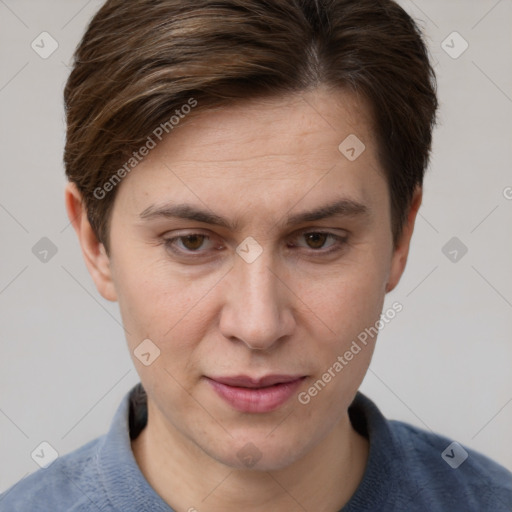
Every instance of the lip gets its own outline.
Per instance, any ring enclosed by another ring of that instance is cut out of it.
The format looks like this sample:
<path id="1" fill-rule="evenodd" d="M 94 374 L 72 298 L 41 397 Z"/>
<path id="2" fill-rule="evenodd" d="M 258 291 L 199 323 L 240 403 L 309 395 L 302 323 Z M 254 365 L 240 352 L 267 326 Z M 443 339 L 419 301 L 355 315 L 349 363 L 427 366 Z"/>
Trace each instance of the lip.
<path id="1" fill-rule="evenodd" d="M 218 395 L 225 401 L 235 409 L 241 412 L 260 413 L 270 412 L 278 408 L 288 401 L 306 377 L 302 375 L 289 375 L 277 374 L 256 378 L 242 375 L 227 377 L 206 377 L 206 379 Z"/>

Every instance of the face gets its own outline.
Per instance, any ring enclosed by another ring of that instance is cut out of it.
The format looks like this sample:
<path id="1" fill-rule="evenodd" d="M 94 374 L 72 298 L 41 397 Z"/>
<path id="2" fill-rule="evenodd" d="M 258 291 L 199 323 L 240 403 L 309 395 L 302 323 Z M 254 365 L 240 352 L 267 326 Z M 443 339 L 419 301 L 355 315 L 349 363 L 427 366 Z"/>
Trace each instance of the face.
<path id="1" fill-rule="evenodd" d="M 119 185 L 110 225 L 112 297 L 119 302 L 131 354 L 155 415 L 171 434 L 181 437 L 213 458 L 232 467 L 244 467 L 244 452 L 262 454 L 259 467 L 266 470 L 284 468 L 316 446 L 343 420 L 368 367 L 376 339 L 368 339 L 358 352 L 353 343 L 361 332 L 379 320 L 386 291 L 396 285 L 404 265 L 392 243 L 389 193 L 378 159 L 368 108 L 349 94 L 318 89 L 301 95 L 248 103 L 202 114 L 177 128 L 153 150 Z M 337 147 L 351 133 L 364 143 L 365 149 L 356 159 L 349 149 L 346 157 Z M 133 353 L 146 338 L 145 355 L 147 367 Z"/>

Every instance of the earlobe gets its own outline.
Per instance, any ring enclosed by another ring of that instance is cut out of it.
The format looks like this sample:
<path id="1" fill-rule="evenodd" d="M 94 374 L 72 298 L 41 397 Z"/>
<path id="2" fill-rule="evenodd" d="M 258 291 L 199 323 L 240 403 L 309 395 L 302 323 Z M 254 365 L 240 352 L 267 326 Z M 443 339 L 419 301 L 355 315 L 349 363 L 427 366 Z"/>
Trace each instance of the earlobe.
<path id="1" fill-rule="evenodd" d="M 66 185 L 65 194 L 65 203 L 68 216 L 71 223 L 78 237 L 84 259 L 87 267 L 100 294 L 106 299 L 110 301 L 117 301 L 117 296 L 112 276 L 110 259 L 105 250 L 104 246 L 98 239 L 87 217 L 87 212 L 80 193 L 75 183 L 69 183 Z"/>
<path id="2" fill-rule="evenodd" d="M 409 210 L 406 223 L 403 227 L 402 235 L 393 253 L 389 278 L 385 289 L 386 293 L 392 291 L 397 285 L 405 269 L 407 260 L 416 217 L 422 201 L 422 187 L 417 187 L 414 193 Z"/>

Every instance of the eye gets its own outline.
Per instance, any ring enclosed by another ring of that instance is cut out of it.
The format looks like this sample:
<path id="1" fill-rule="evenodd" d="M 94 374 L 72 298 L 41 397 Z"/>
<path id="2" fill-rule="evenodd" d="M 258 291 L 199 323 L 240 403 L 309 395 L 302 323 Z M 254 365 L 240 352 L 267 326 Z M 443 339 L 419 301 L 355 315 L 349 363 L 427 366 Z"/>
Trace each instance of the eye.
<path id="1" fill-rule="evenodd" d="M 335 234 L 330 232 L 320 231 L 312 231 L 308 232 L 301 232 L 298 236 L 303 238 L 306 242 L 307 246 L 315 252 L 322 253 L 324 254 L 336 251 L 341 249 L 347 241 L 348 237 Z M 334 242 L 325 250 L 321 250 L 325 245 L 327 240 L 331 240 Z"/>
<path id="2" fill-rule="evenodd" d="M 214 250 L 219 250 L 223 248 L 221 244 L 213 245 L 211 237 L 203 233 L 195 232 L 164 239 L 164 244 L 166 248 L 179 256 L 200 257 Z M 287 246 L 310 249 L 310 253 L 321 255 L 329 254 L 343 249 L 348 239 L 347 235 L 342 236 L 330 232 L 320 231 L 307 231 L 295 235 L 294 240 L 298 238 L 303 238 L 306 242 L 307 246 L 292 243 Z M 325 248 L 325 243 L 330 240 L 333 242 Z"/>
<path id="3" fill-rule="evenodd" d="M 182 253 L 205 252 L 203 251 L 199 251 L 202 247 L 205 241 L 211 239 L 207 235 L 200 233 L 193 233 L 185 235 L 178 236 L 171 238 L 165 239 L 165 246 L 172 251 L 178 253 Z"/>

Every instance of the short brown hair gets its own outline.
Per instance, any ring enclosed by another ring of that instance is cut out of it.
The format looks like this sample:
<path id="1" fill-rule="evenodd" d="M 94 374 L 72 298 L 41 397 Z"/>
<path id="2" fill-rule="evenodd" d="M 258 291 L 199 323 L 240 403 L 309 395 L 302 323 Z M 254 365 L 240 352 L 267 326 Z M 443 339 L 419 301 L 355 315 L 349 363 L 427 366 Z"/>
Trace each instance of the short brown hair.
<path id="1" fill-rule="evenodd" d="M 188 116 L 194 116 L 209 108 L 264 96 L 268 97 L 303 91 L 321 84 L 354 92 L 366 99 L 372 110 L 381 163 L 386 175 L 390 194 L 393 241 L 397 245 L 415 188 L 422 183 L 429 158 L 437 105 L 435 76 L 419 29 L 409 15 L 391 0 L 108 0 L 92 19 L 75 53 L 73 67 L 64 91 L 67 122 L 67 133 L 64 159 L 67 178 L 76 184 L 82 195 L 91 226 L 109 253 L 109 223 L 116 190 L 114 185 L 98 200 L 98 191 L 130 157 L 133 151 L 142 146 L 159 126 L 169 122 L 170 116 L 193 98 L 197 105 Z"/>

